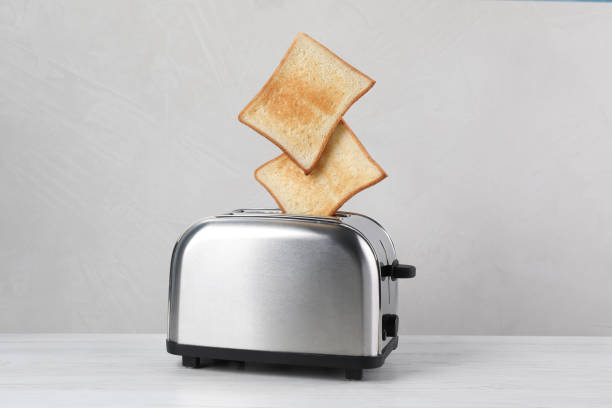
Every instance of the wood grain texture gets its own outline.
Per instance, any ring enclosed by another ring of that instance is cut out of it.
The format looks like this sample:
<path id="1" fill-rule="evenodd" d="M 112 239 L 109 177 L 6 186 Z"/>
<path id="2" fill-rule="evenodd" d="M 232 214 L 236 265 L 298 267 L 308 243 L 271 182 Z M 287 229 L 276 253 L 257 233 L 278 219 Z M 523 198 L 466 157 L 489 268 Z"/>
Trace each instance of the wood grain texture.
<path id="1" fill-rule="evenodd" d="M 362 382 L 347 382 L 339 370 L 248 364 L 244 367 L 231 363 L 195 370 L 182 367 L 178 357 L 166 353 L 163 334 L 142 335 L 46 334 L 14 335 L 0 335 L 0 399 L 5 407 L 100 407 L 119 406 L 142 407 L 158 406 L 171 407 L 324 407 L 471 407 L 612 407 L 612 338 L 566 337 L 472 337 L 450 336 L 405 336 L 382 368 L 366 371 Z"/>

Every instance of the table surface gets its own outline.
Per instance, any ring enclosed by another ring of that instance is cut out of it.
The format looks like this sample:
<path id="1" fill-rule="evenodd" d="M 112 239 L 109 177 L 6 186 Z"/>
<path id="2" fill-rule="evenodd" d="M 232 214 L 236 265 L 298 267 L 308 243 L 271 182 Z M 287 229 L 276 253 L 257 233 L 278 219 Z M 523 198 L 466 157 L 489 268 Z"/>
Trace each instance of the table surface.
<path id="1" fill-rule="evenodd" d="M 454 336 L 402 336 L 398 347 L 389 357 L 383 367 L 364 371 L 363 381 L 345 381 L 343 370 L 282 366 L 278 365 L 225 363 L 201 369 L 183 368 L 179 357 L 165 352 L 165 336 L 160 334 L 0 334 L 0 400 L 5 407 L 41 406 L 54 407 L 154 406 L 207 407 L 328 407 L 408 407 L 612 407 L 612 338 L 592 337 L 476 337 Z"/>

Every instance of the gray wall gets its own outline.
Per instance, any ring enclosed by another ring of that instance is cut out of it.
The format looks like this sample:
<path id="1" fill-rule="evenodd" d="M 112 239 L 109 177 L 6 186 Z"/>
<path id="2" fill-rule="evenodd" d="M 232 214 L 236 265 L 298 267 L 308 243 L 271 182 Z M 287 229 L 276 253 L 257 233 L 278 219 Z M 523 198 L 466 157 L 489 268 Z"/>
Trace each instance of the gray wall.
<path id="1" fill-rule="evenodd" d="M 612 6 L 603 4 L 495 2 L 303 2 L 261 1 L 243 2 L 1 1 L 0 11 L 0 332 L 159 332 L 165 330 L 168 267 L 174 239 L 195 219 L 241 207 L 274 206 L 274 202 L 252 176 L 254 168 L 278 154 L 276 147 L 236 120 L 237 114 L 270 75 L 298 31 L 307 32 L 378 81 L 375 87 L 350 109 L 345 118 L 390 177 L 349 201 L 343 209 L 367 213 L 380 221 L 393 237 L 402 261 L 418 265 L 418 278 L 401 284 L 402 333 L 612 335 L 612 41 Z"/>

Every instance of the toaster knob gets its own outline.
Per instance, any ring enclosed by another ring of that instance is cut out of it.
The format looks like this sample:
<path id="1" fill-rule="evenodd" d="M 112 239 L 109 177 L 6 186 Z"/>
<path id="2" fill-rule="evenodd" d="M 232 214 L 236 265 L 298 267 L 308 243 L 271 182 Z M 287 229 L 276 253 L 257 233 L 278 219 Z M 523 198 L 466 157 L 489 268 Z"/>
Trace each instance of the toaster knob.
<path id="1" fill-rule="evenodd" d="M 407 265 L 399 264 L 398 260 L 395 260 L 391 265 L 387 265 L 381 266 L 381 276 L 384 280 L 385 277 L 391 277 L 392 280 L 395 280 L 399 278 L 414 278 L 416 274 L 416 268 L 411 265 Z"/>
<path id="2" fill-rule="evenodd" d="M 395 337 L 398 335 L 399 317 L 395 314 L 384 314 L 382 317 L 382 339 L 384 340 L 388 337 Z"/>

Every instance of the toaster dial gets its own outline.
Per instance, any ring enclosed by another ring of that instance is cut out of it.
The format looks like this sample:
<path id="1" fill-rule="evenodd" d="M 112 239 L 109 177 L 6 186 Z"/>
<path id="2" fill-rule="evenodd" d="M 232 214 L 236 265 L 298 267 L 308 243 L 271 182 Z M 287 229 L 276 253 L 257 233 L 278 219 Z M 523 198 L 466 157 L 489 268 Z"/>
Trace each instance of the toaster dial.
<path id="1" fill-rule="evenodd" d="M 395 314 L 384 314 L 382 317 L 382 339 L 384 340 L 388 337 L 396 337 L 398 334 L 399 321 L 399 317 Z"/>

